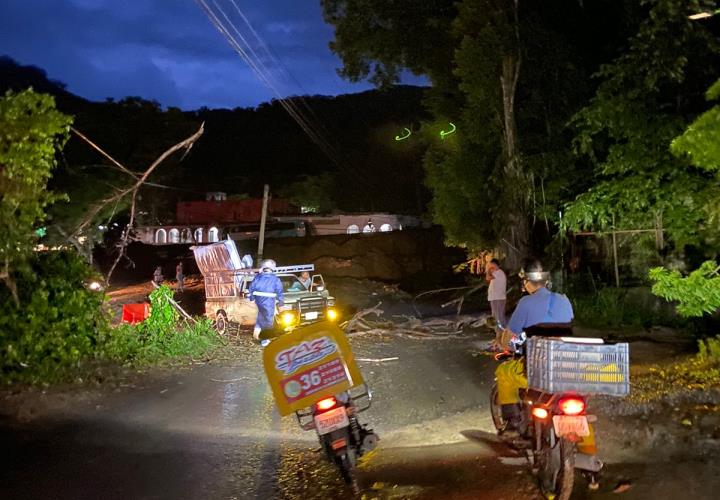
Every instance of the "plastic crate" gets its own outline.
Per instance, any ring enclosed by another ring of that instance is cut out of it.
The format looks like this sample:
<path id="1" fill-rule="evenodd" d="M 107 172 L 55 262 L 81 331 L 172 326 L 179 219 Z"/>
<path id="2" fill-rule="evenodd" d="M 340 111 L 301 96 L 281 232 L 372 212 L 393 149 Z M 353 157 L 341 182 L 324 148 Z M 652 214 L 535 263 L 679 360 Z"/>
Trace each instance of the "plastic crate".
<path id="1" fill-rule="evenodd" d="M 148 318 L 150 313 L 150 304 L 146 303 L 136 303 L 132 304 L 124 304 L 122 310 L 122 317 L 121 322 L 135 324 L 141 322 Z"/>
<path id="2" fill-rule="evenodd" d="M 567 342 L 561 340 L 541 337 L 532 337 L 528 339 L 527 358 L 528 387 L 546 392 L 553 393 L 572 391 L 582 394 L 602 394 L 616 396 L 625 396 L 630 392 L 629 375 L 629 347 L 628 343 L 606 344 L 591 344 Z"/>

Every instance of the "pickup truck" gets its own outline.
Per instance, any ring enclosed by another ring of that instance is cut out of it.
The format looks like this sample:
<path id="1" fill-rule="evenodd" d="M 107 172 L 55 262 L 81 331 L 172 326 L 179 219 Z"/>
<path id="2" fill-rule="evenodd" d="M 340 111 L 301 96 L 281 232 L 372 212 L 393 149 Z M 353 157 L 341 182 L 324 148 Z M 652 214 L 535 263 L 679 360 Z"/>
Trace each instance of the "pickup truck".
<path id="1" fill-rule="evenodd" d="M 257 306 L 248 299 L 248 289 L 252 280 L 261 270 L 244 267 L 244 263 L 240 258 L 233 240 L 227 240 L 212 244 L 192 247 L 198 267 L 203 275 L 205 284 L 205 315 L 214 320 L 216 330 L 221 334 L 247 327 L 254 327 L 257 316 Z M 298 326 L 324 320 L 335 321 L 338 317 L 334 298 L 330 295 L 321 274 L 314 274 L 314 264 L 304 264 L 291 266 L 278 266 L 275 272 L 283 284 L 284 294 L 284 307 L 276 314 L 276 322 L 286 330 L 290 330 Z M 311 274 L 311 284 L 307 289 L 298 277 L 303 271 Z"/>

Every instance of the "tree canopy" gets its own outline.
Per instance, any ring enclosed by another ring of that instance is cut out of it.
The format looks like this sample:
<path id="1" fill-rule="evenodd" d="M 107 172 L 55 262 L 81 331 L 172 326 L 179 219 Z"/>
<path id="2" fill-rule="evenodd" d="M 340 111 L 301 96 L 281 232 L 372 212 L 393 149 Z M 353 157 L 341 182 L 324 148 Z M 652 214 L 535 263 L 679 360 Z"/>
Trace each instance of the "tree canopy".
<path id="1" fill-rule="evenodd" d="M 372 0 L 322 0 L 327 21 L 335 26 L 335 39 L 330 46 L 344 61 L 340 74 L 352 80 L 367 78 L 381 86 L 397 79 L 402 69 L 427 75 L 433 84 L 424 101 L 435 123 L 454 122 L 459 132 L 449 140 L 429 144 L 424 163 L 433 197 L 431 210 L 435 221 L 443 225 L 449 242 L 474 248 L 499 244 L 516 257 L 515 262 L 532 250 L 531 234 L 544 231 L 547 237 L 556 218 L 557 208 L 583 185 L 568 185 L 567 178 L 577 171 L 568 153 L 569 135 L 563 125 L 591 96 L 589 77 L 599 63 L 614 55 L 627 35 L 634 9 L 616 3 L 559 1 L 538 3 L 507 0 L 424 1 L 419 9 L 416 2 L 383 2 Z"/>
<path id="2" fill-rule="evenodd" d="M 608 229 L 614 223 L 623 227 L 663 227 L 674 245 L 697 244 L 707 237 L 695 228 L 702 225 L 708 201 L 716 197 L 716 186 L 707 184 L 708 172 L 672 155 L 667 146 L 697 114 L 703 89 L 717 77 L 717 39 L 709 26 L 688 20 L 688 15 L 701 10 L 701 1 L 649 0 L 620 2 L 561 0 L 540 3 L 515 0 L 487 0 L 439 1 L 423 3 L 424 23 L 402 13 L 414 11 L 410 2 L 383 2 L 371 0 L 322 0 L 326 18 L 336 29 L 331 47 L 344 61 L 339 74 L 353 80 L 365 78 L 382 86 L 396 79 L 403 69 L 428 76 L 433 84 L 424 101 L 435 122 L 451 121 L 458 125 L 458 133 L 449 141 L 429 144 L 424 161 L 435 221 L 443 225 L 449 242 L 470 247 L 499 246 L 514 254 L 540 253 L 559 230 Z"/>
<path id="3" fill-rule="evenodd" d="M 614 224 L 619 228 L 652 228 L 660 221 L 667 235 L 677 247 L 703 243 L 704 206 L 718 195 L 717 186 L 708 182 L 708 174 L 670 153 L 669 144 L 701 109 L 703 90 L 717 77 L 718 44 L 707 28 L 688 19 L 688 4 L 680 0 L 659 0 L 642 2 L 650 7 L 649 14 L 641 23 L 637 34 L 631 38 L 628 50 L 599 71 L 600 84 L 593 98 L 572 120 L 576 133 L 573 143 L 576 152 L 587 159 L 592 168 L 593 182 L 591 187 L 568 205 L 564 223 L 570 229 L 608 229 Z"/>
<path id="4" fill-rule="evenodd" d="M 51 96 L 27 90 L 16 94 L 8 91 L 0 100 L 0 200 L 0 276 L 17 302 L 18 298 L 14 275 L 28 266 L 28 262 L 38 241 L 37 231 L 44 222 L 46 208 L 63 196 L 47 190 L 48 182 L 56 165 L 56 153 L 67 141 L 71 118 L 57 111 L 54 100 Z"/>

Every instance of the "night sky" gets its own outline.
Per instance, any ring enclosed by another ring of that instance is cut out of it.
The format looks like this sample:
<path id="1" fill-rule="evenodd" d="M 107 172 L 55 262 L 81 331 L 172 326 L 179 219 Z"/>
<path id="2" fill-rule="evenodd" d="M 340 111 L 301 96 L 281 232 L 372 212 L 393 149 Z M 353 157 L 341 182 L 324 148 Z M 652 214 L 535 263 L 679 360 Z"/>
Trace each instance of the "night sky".
<path id="1" fill-rule="evenodd" d="M 156 100 L 165 106 L 176 106 L 184 109 L 253 106 L 275 97 L 220 34 L 194 0 L 1 0 L 0 5 L 0 55 L 8 55 L 20 63 L 34 65 L 46 70 L 50 78 L 65 83 L 69 91 L 92 100 L 117 99 L 130 95 Z M 334 95 L 365 90 L 372 87 L 366 83 L 354 84 L 343 80 L 334 72 L 341 62 L 327 47 L 333 35 L 332 27 L 323 22 L 319 0 L 234 0 L 244 14 L 281 62 L 281 66 L 265 59 L 280 95 L 315 94 Z M 239 19 L 230 0 L 214 0 L 235 20 Z M 423 83 L 422 79 L 407 75 L 403 83 Z"/>

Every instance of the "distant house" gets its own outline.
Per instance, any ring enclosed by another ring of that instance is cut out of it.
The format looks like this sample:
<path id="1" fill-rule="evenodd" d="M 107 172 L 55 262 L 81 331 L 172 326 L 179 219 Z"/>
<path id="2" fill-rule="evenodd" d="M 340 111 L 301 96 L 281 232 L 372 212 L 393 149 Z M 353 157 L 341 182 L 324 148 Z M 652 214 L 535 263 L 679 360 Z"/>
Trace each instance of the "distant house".
<path id="1" fill-rule="evenodd" d="M 136 229 L 136 238 L 144 243 L 153 245 L 192 244 L 212 243 L 228 237 L 235 240 L 257 239 L 259 235 L 259 225 L 262 209 L 262 199 L 228 200 L 224 192 L 212 192 L 206 194 L 206 200 L 200 201 L 178 202 L 176 209 L 176 223 L 170 224 L 141 226 Z M 268 218 L 264 237 L 271 238 L 302 236 L 307 234 L 318 235 L 353 234 L 397 231 L 405 228 L 421 226 L 419 217 L 380 213 L 318 215 L 304 214 L 287 200 L 279 199 L 271 199 L 268 206 Z"/>

